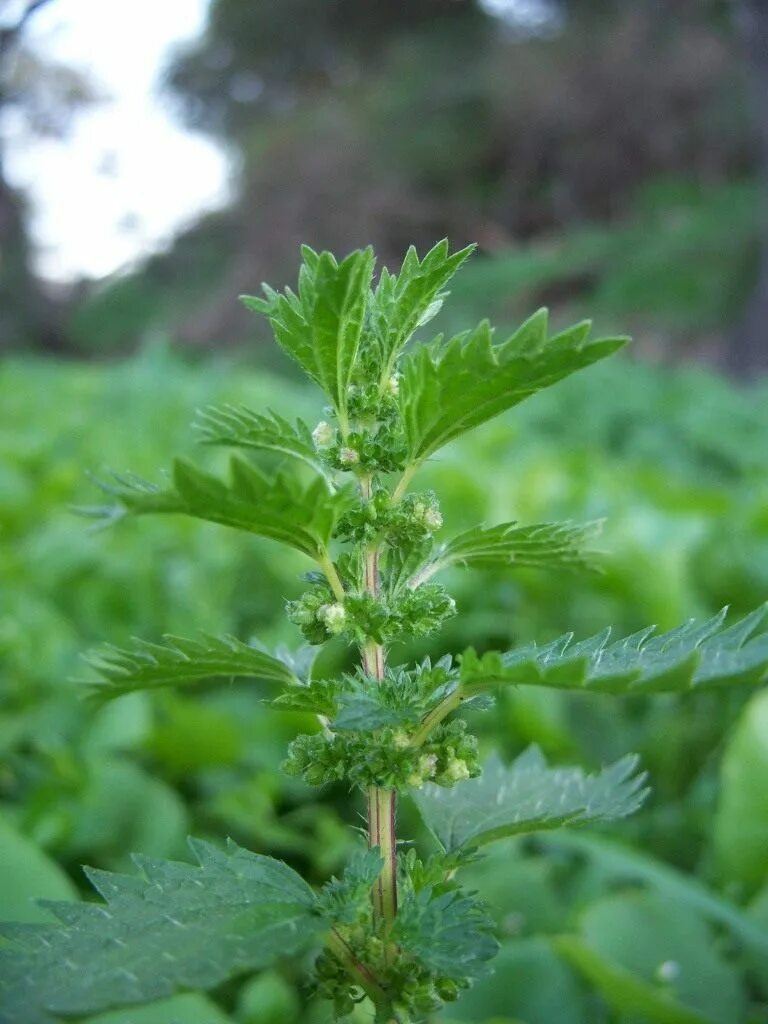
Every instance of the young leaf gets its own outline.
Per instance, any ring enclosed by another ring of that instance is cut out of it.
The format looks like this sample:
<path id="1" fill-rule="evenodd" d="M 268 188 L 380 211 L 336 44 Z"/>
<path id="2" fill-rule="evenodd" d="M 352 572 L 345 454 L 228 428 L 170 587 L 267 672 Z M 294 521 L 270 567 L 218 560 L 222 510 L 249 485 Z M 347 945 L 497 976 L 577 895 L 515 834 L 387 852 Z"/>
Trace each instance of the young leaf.
<path id="1" fill-rule="evenodd" d="M 6 943 L 0 950 L 0 1021 L 4 1024 L 52 1024 L 55 1015 L 87 1015 L 115 1006 L 153 1001 L 185 989 L 209 989 L 238 974 L 256 970 L 308 947 L 324 927 L 315 913 L 315 895 L 297 873 L 279 861 L 252 853 L 230 842 L 226 852 L 200 841 L 190 841 L 199 866 L 134 857 L 142 876 L 136 877 L 91 870 L 87 873 L 106 903 L 46 903 L 62 925 L 11 925 L 2 927 Z"/>
<path id="2" fill-rule="evenodd" d="M 506 565 L 511 566 L 558 569 L 595 569 L 599 555 L 590 545 L 602 528 L 602 520 L 583 524 L 574 524 L 570 522 L 537 524 L 519 528 L 514 522 L 502 524 L 490 528 L 478 527 L 465 531 L 439 548 L 434 557 L 417 575 L 414 582 L 420 583 L 452 565 L 490 569 Z"/>
<path id="3" fill-rule="evenodd" d="M 212 406 L 198 412 L 193 426 L 198 430 L 200 442 L 209 445 L 234 447 L 270 451 L 289 456 L 304 462 L 321 475 L 327 476 L 327 469 L 318 455 L 309 428 L 301 420 L 297 420 L 295 426 L 272 411 L 267 415 L 259 414 L 247 408 L 226 405 L 218 407 Z"/>
<path id="4" fill-rule="evenodd" d="M 371 327 L 378 351 L 382 375 L 386 378 L 391 371 L 396 357 L 417 328 L 428 322 L 439 310 L 445 295 L 441 291 L 474 249 L 473 244 L 449 256 L 448 241 L 444 239 L 436 244 L 420 261 L 414 247 L 409 248 L 398 275 L 393 275 L 384 267 L 371 302 Z"/>
<path id="5" fill-rule="evenodd" d="M 461 334 L 444 345 L 441 340 L 418 348 L 403 361 L 399 394 L 410 462 L 417 465 L 451 440 L 498 415 L 539 391 L 613 353 L 627 343 L 625 338 L 589 339 L 590 322 L 581 323 L 554 337 L 547 337 L 547 312 L 542 309 L 527 321 L 505 342 L 494 346 L 491 326 L 485 321 L 472 331 Z"/>
<path id="6" fill-rule="evenodd" d="M 436 896 L 431 888 L 425 888 L 416 893 L 407 894 L 398 911 L 393 930 L 393 937 L 404 951 L 414 956 L 429 968 L 447 977 L 476 978 L 488 972 L 487 964 L 497 953 L 499 945 L 493 934 L 494 924 L 484 907 L 476 898 L 452 890 Z"/>
<path id="7" fill-rule="evenodd" d="M 341 924 L 351 925 L 365 917 L 369 908 L 371 889 L 380 873 L 383 863 L 378 847 L 367 849 L 356 849 L 345 868 L 341 878 L 333 877 L 323 888 L 317 898 L 317 910 L 321 917 L 332 925 Z"/>
<path id="8" fill-rule="evenodd" d="M 369 248 L 351 253 L 339 264 L 329 251 L 318 254 L 304 246 L 304 262 L 300 272 L 298 296 L 289 289 L 282 296 L 265 286 L 266 300 L 243 295 L 242 300 L 248 308 L 268 316 L 279 344 L 324 390 L 332 400 L 343 426 L 347 425 L 347 392 L 356 363 L 365 316 L 374 262 L 373 250 Z"/>
<path id="9" fill-rule="evenodd" d="M 463 782 L 452 790 L 430 784 L 412 793 L 425 822 L 446 851 L 477 847 L 485 843 L 510 836 L 557 828 L 564 825 L 611 820 L 629 815 L 639 808 L 649 791 L 644 786 L 645 774 L 636 772 L 638 759 L 632 755 L 623 758 L 596 774 L 586 775 L 581 768 L 549 768 L 538 746 L 531 746 L 507 768 L 496 755 L 491 758 L 478 778 Z"/>
<path id="10" fill-rule="evenodd" d="M 219 638 L 204 633 L 199 640 L 166 635 L 162 645 L 134 638 L 132 649 L 121 649 L 108 644 L 85 655 L 85 660 L 97 672 L 97 679 L 87 683 L 92 695 L 102 699 L 109 699 L 132 691 L 182 685 L 209 678 L 222 677 L 256 678 L 292 686 L 298 683 L 297 677 L 283 661 L 230 636 Z"/>
<path id="11" fill-rule="evenodd" d="M 655 635 L 655 626 L 610 643 L 610 628 L 580 643 L 572 643 L 573 634 L 567 634 L 546 645 L 530 644 L 505 654 L 491 653 L 479 657 L 470 649 L 461 658 L 460 676 L 463 694 L 470 695 L 500 683 L 527 684 L 614 694 L 640 694 L 699 690 L 728 685 L 760 683 L 768 676 L 768 633 L 754 635 L 765 619 L 768 608 L 767 604 L 728 628 L 722 628 L 727 608 L 704 622 L 693 620 L 666 633 Z"/>
<path id="12" fill-rule="evenodd" d="M 226 483 L 196 467 L 187 460 L 178 459 L 174 462 L 172 484 L 165 489 L 131 477 L 116 477 L 114 483 L 99 485 L 117 500 L 117 506 L 83 511 L 109 519 L 116 519 L 128 514 L 178 513 L 236 528 L 277 541 L 296 549 L 319 561 L 323 559 L 338 517 L 353 502 L 348 489 L 331 494 L 325 481 L 319 478 L 307 485 L 284 470 L 271 479 L 244 459 L 233 455 L 230 465 L 230 481 Z"/>

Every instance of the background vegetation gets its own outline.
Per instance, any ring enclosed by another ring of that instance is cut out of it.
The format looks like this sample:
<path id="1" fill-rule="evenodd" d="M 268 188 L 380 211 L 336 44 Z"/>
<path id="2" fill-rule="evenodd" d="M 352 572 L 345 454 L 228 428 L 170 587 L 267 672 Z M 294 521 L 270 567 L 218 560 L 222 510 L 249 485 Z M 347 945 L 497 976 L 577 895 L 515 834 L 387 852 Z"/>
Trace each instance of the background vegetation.
<path id="1" fill-rule="evenodd" d="M 187 427 L 196 406 L 225 401 L 285 410 L 293 399 L 312 423 L 322 415 L 316 395 L 300 390 L 262 330 L 243 317 L 233 297 L 266 279 L 280 285 L 293 274 L 300 240 L 341 250 L 371 241 L 392 264 L 412 240 L 422 249 L 441 236 L 481 242 L 481 253 L 459 277 L 439 330 L 456 331 L 487 314 L 504 329 L 543 303 L 563 322 L 588 312 L 602 329 L 632 330 L 638 340 L 632 356 L 586 372 L 454 446 L 428 469 L 451 529 L 476 521 L 605 517 L 606 570 L 600 577 L 549 577 L 532 572 L 457 576 L 451 583 L 462 613 L 441 637 L 440 647 L 495 646 L 612 626 L 625 631 L 732 608 L 744 613 L 768 598 L 768 384 L 760 381 L 768 346 L 751 313 L 761 302 L 760 127 L 747 102 L 750 68 L 729 7 L 721 3 L 576 1 L 544 5 L 541 23 L 509 21 L 470 0 L 316 4 L 308 0 L 252 4 L 214 0 L 206 36 L 175 59 L 167 77 L 182 116 L 234 146 L 242 162 L 239 195 L 231 209 L 206 217 L 132 271 L 52 297 L 32 270 L 21 201 L 0 179 L 1 229 L 17 276 L 4 278 L 0 395 L 0 917 L 34 920 L 44 913 L 29 897 L 67 898 L 81 887 L 80 863 L 124 869 L 131 851 L 185 858 L 184 835 L 222 836 L 297 864 L 317 883 L 341 868 L 359 807 L 343 788 L 313 791 L 277 771 L 287 743 L 301 726 L 294 715 L 263 711 L 252 691 L 236 685 L 172 694 L 135 694 L 97 712 L 78 699 L 79 652 L 94 644 L 206 629 L 296 645 L 281 606 L 301 591 L 301 561 L 203 524 L 147 521 L 95 534 L 70 509 L 96 498 L 85 471 L 127 470 L 156 479 L 171 455 L 195 443 Z M 511 756 L 535 740 L 551 758 L 593 766 L 635 749 L 652 775 L 653 797 L 643 812 L 603 841 L 592 832 L 536 844 L 512 843 L 476 868 L 497 911 L 505 948 L 495 976 L 476 986 L 452 1011 L 460 1022 L 591 1024 L 768 1022 L 768 698 L 765 693 L 614 702 L 531 689 L 505 694 L 492 716 L 477 717 L 484 744 Z M 283 1024 L 327 1020 L 287 970 L 267 973 L 214 994 L 99 1018 L 100 1024 Z M 556 936 L 585 937 L 595 957 L 579 963 Z M 715 364 L 734 367 L 746 381 L 736 385 L 717 375 Z M 349 658 L 341 647 L 329 656 L 329 671 Z M 0 103 L 21 101 L 7 86 Z"/>

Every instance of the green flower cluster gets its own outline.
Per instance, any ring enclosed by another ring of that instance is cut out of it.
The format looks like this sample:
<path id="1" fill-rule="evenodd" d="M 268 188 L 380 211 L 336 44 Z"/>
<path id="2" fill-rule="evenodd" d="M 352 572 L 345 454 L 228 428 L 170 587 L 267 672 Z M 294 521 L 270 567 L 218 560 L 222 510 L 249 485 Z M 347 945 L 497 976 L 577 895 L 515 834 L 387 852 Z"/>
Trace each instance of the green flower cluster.
<path id="1" fill-rule="evenodd" d="M 385 490 L 379 489 L 369 501 L 361 502 L 350 510 L 341 518 L 337 527 L 337 536 L 341 539 L 359 543 L 368 544 L 376 540 L 385 541 L 394 546 L 417 544 L 430 538 L 443 522 L 436 496 L 433 492 L 407 495 L 398 502 L 392 503 L 390 496 Z"/>
<path id="2" fill-rule="evenodd" d="M 321 644 L 335 636 L 346 635 L 350 640 L 362 644 L 369 638 L 378 643 L 387 643 L 407 635 L 416 638 L 425 636 L 440 627 L 445 620 L 456 614 L 456 604 L 441 584 L 429 583 L 412 590 L 407 589 L 394 595 L 377 597 L 367 593 L 349 593 L 341 603 L 335 599 L 327 585 L 318 582 L 297 600 L 287 603 L 287 614 L 290 621 L 299 626 L 305 639 L 311 644 Z"/>
<path id="3" fill-rule="evenodd" d="M 312 785 L 348 780 L 361 788 L 376 786 L 401 790 L 419 787 L 428 782 L 449 786 L 480 774 L 477 739 L 466 731 L 466 723 L 461 719 L 438 725 L 423 745 L 414 747 L 407 731 L 401 728 L 385 727 L 374 733 L 353 731 L 299 735 L 289 746 L 289 757 L 281 767 L 290 775 L 299 776 Z"/>
<path id="4" fill-rule="evenodd" d="M 359 930 L 349 939 L 356 955 L 364 963 L 372 966 L 377 977 L 385 983 L 386 991 L 397 992 L 397 1000 L 392 1007 L 396 1013 L 406 1015 L 408 1019 L 421 1019 L 438 1010 L 447 1002 L 453 1002 L 472 982 L 468 979 L 443 976 L 413 958 L 401 956 L 396 966 L 385 967 L 383 963 L 383 944 L 382 939 Z M 330 951 L 324 950 L 315 962 L 314 988 L 318 995 L 332 1002 L 338 1018 L 348 1016 L 357 1004 L 363 1001 L 365 994 L 362 988 L 353 982 L 347 969 Z"/>
<path id="5" fill-rule="evenodd" d="M 361 427 L 350 432 L 344 438 L 339 430 L 326 421 L 321 421 L 315 427 L 312 434 L 315 447 L 325 463 L 332 469 L 339 471 L 357 471 L 368 474 L 402 471 L 405 463 L 406 449 L 401 427 L 393 422 L 381 422 L 372 427 Z"/>

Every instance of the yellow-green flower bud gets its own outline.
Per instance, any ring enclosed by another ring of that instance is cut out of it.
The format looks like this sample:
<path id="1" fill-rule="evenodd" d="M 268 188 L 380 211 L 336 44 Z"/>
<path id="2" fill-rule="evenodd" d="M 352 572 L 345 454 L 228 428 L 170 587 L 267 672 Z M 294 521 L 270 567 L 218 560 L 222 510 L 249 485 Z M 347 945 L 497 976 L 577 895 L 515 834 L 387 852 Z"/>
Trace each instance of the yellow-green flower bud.
<path id="1" fill-rule="evenodd" d="M 316 426 L 312 432 L 312 437 L 315 447 L 320 449 L 329 447 L 333 443 L 335 436 L 335 432 L 332 426 L 327 421 L 320 421 Z"/>
<path id="2" fill-rule="evenodd" d="M 442 773 L 443 778 L 451 782 L 458 782 L 470 778 L 470 773 L 466 761 L 462 759 L 455 758 L 451 758 Z"/>
<path id="3" fill-rule="evenodd" d="M 319 620 L 323 622 L 330 634 L 336 635 L 342 632 L 346 624 L 346 611 L 343 605 L 339 603 L 322 605 L 318 610 L 317 615 Z"/>
<path id="4" fill-rule="evenodd" d="M 359 461 L 360 455 L 354 448 L 346 447 L 342 447 L 339 451 L 339 461 L 342 465 L 349 466 L 355 466 Z"/>

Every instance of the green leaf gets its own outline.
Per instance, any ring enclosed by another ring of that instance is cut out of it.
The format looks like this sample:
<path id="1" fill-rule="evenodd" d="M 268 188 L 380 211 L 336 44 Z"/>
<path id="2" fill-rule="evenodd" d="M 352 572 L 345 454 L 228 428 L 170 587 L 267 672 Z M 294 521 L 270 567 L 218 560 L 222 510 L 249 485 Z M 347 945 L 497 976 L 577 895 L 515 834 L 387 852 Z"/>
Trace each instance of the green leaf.
<path id="1" fill-rule="evenodd" d="M 617 1012 L 662 1024 L 731 1024 L 743 1020 L 746 1008 L 745 994 L 736 970 L 718 955 L 712 932 L 695 912 L 654 892 L 630 892 L 610 896 L 590 905 L 580 918 L 578 935 L 554 939 L 555 946 L 567 960 L 594 984 Z"/>
<path id="2" fill-rule="evenodd" d="M 490 528 L 478 527 L 465 531 L 442 546 L 431 561 L 418 573 L 416 578 L 420 583 L 452 565 L 492 569 L 503 565 L 538 568 L 567 569 L 596 569 L 598 553 L 589 546 L 602 528 L 602 520 L 584 524 L 562 523 L 547 523 L 518 527 L 515 522 L 501 524 Z"/>
<path id="3" fill-rule="evenodd" d="M 428 887 L 415 893 L 407 893 L 400 904 L 392 931 L 392 937 L 406 952 L 414 956 L 429 968 L 447 977 L 465 978 L 483 976 L 488 970 L 487 964 L 498 952 L 499 945 L 493 933 L 494 925 L 483 904 L 475 898 L 458 891 L 451 891 L 437 895 Z"/>
<path id="4" fill-rule="evenodd" d="M 304 462 L 321 475 L 327 476 L 327 469 L 318 455 L 312 439 L 311 431 L 303 421 L 297 420 L 294 426 L 274 412 L 264 415 L 243 407 L 226 406 L 211 406 L 198 412 L 193 426 L 198 430 L 201 443 L 216 446 L 225 446 L 270 451 L 289 456 Z"/>
<path id="5" fill-rule="evenodd" d="M 377 847 L 369 849 L 355 849 L 341 877 L 333 877 L 323 888 L 318 896 L 318 913 L 331 925 L 344 924 L 351 925 L 366 917 L 369 911 L 371 890 L 381 871 L 384 862 Z"/>
<path id="6" fill-rule="evenodd" d="M 304 261 L 300 271 L 298 296 L 289 289 L 282 295 L 265 286 L 265 300 L 247 296 L 240 297 L 247 307 L 268 316 L 278 343 L 330 397 L 338 413 L 342 425 L 346 424 L 347 392 L 356 363 L 364 322 L 374 262 L 373 249 L 358 250 L 350 254 L 339 264 L 330 252 L 317 253 L 305 246 L 302 250 Z"/>
<path id="7" fill-rule="evenodd" d="M 615 841 L 598 836 L 563 832 L 556 835 L 541 836 L 536 842 L 546 850 L 551 850 L 560 858 L 563 853 L 571 853 L 579 859 L 588 858 L 605 874 L 606 884 L 621 884 L 640 883 L 657 891 L 667 899 L 683 902 L 711 921 L 726 928 L 742 943 L 768 962 L 768 929 L 749 917 L 741 908 L 705 886 L 698 880 L 651 856 L 629 848 Z"/>
<path id="8" fill-rule="evenodd" d="M 34 922 L 50 920 L 50 916 L 35 901 L 40 898 L 64 900 L 76 900 L 77 893 L 75 887 L 64 871 L 28 838 L 16 830 L 4 817 L 0 816 L 0 906 L 4 915 L 19 921 Z"/>
<path id="9" fill-rule="evenodd" d="M 348 489 L 330 493 L 326 481 L 319 478 L 307 485 L 285 470 L 270 478 L 244 459 L 234 456 L 230 464 L 230 481 L 226 483 L 196 467 L 187 460 L 179 459 L 174 462 L 172 484 L 164 488 L 130 477 L 115 477 L 114 483 L 99 485 L 117 500 L 117 506 L 81 510 L 88 514 L 114 520 L 126 515 L 161 514 L 181 514 L 235 528 L 277 541 L 302 552 L 315 560 L 322 560 L 338 517 L 354 501 Z"/>
<path id="10" fill-rule="evenodd" d="M 162 645 L 134 638 L 132 649 L 122 649 L 112 645 L 105 645 L 86 654 L 84 659 L 97 674 L 97 679 L 87 682 L 91 695 L 103 699 L 110 699 L 133 691 L 183 685 L 209 678 L 253 678 L 281 683 L 287 687 L 298 683 L 297 677 L 284 662 L 260 649 L 228 636 L 219 638 L 203 633 L 198 640 L 165 634 Z"/>
<path id="11" fill-rule="evenodd" d="M 87 1024 L 234 1024 L 234 1019 L 224 1014 L 220 1008 L 208 998 L 198 993 L 186 993 L 181 995 L 149 1004 L 145 1006 L 107 1012 L 96 1017 L 89 1017 Z"/>
<path id="12" fill-rule="evenodd" d="M 745 708 L 735 729 L 728 739 L 721 764 L 719 799 L 713 825 L 713 840 L 717 866 L 730 884 L 734 883 L 751 893 L 768 880 L 768 768 L 768 691 L 755 696 Z"/>
<path id="13" fill-rule="evenodd" d="M 579 978 L 543 938 L 537 937 L 505 942 L 493 964 L 493 973 L 479 980 L 441 1013 L 441 1022 L 482 1022 L 486 1024 L 595 1024 L 594 1009 L 589 1013 L 587 993 Z"/>
<path id="14" fill-rule="evenodd" d="M 592 950 L 583 940 L 573 936 L 562 936 L 552 940 L 556 949 L 570 965 L 578 970 L 589 983 L 599 990 L 608 1003 L 622 1012 L 626 1011 L 643 1021 L 651 1021 L 657 1024 L 711 1024 L 710 1020 L 696 1012 L 680 1005 L 670 993 L 661 988 L 656 988 L 637 978 L 629 971 Z"/>
<path id="15" fill-rule="evenodd" d="M 441 293 L 444 287 L 475 248 L 471 245 L 449 256 L 449 242 L 445 239 L 436 244 L 420 261 L 413 245 L 408 250 L 398 275 L 393 275 L 384 267 L 372 298 L 370 320 L 371 328 L 379 354 L 379 362 L 382 375 L 388 376 L 394 364 L 394 360 L 416 330 L 428 322 L 438 312 L 447 293 Z"/>
<path id="16" fill-rule="evenodd" d="M 418 464 L 453 439 L 520 403 L 526 398 L 620 349 L 627 341 L 623 338 L 588 339 L 590 324 L 585 322 L 551 338 L 547 338 L 547 312 L 541 309 L 505 342 L 494 346 L 491 326 L 485 321 L 472 331 L 459 335 L 444 345 L 441 339 L 413 351 L 403 362 L 399 392 L 410 463 Z"/>
<path id="17" fill-rule="evenodd" d="M 564 825 L 611 820 L 629 815 L 638 809 L 649 791 L 644 787 L 645 773 L 637 773 L 638 758 L 630 754 L 593 775 L 586 775 L 580 767 L 549 768 L 538 746 L 531 746 L 508 767 L 494 754 L 488 762 L 480 777 L 460 783 L 451 789 L 428 784 L 412 794 L 426 824 L 446 851 L 475 847 L 501 838 L 560 827 Z"/>
<path id="18" fill-rule="evenodd" d="M 341 694 L 338 701 L 339 709 L 332 722 L 333 729 L 340 731 L 364 731 L 369 732 L 389 726 L 396 726 L 417 721 L 420 714 L 419 706 L 412 705 L 388 705 L 375 693 L 368 693 L 364 691 Z"/>
<path id="19" fill-rule="evenodd" d="M 471 648 L 461 657 L 460 676 L 463 693 L 470 695 L 498 684 L 533 685 L 622 695 L 698 691 L 722 686 L 761 683 L 768 673 L 768 634 L 755 634 L 765 620 L 768 604 L 727 628 L 723 628 L 727 608 L 704 622 L 693 620 L 666 633 L 655 634 L 655 626 L 610 643 L 610 628 L 580 643 L 573 643 L 573 634 L 567 634 L 541 647 L 533 643 L 504 654 L 488 653 L 479 658 Z"/>
<path id="20" fill-rule="evenodd" d="M 89 870 L 88 876 L 106 902 L 102 904 L 53 903 L 45 905 L 61 920 L 61 926 L 5 925 L 2 932 L 9 943 L 0 949 L 0 1023 L 5 1024 L 49 1024 L 56 1015 L 85 1015 L 110 1008 L 162 999 L 184 989 L 209 989 L 238 974 L 263 968 L 279 959 L 296 954 L 314 940 L 324 925 L 314 913 L 315 895 L 298 874 L 279 861 L 251 853 L 230 842 L 225 852 L 198 840 L 189 841 L 200 866 L 135 857 L 141 877 Z"/>

